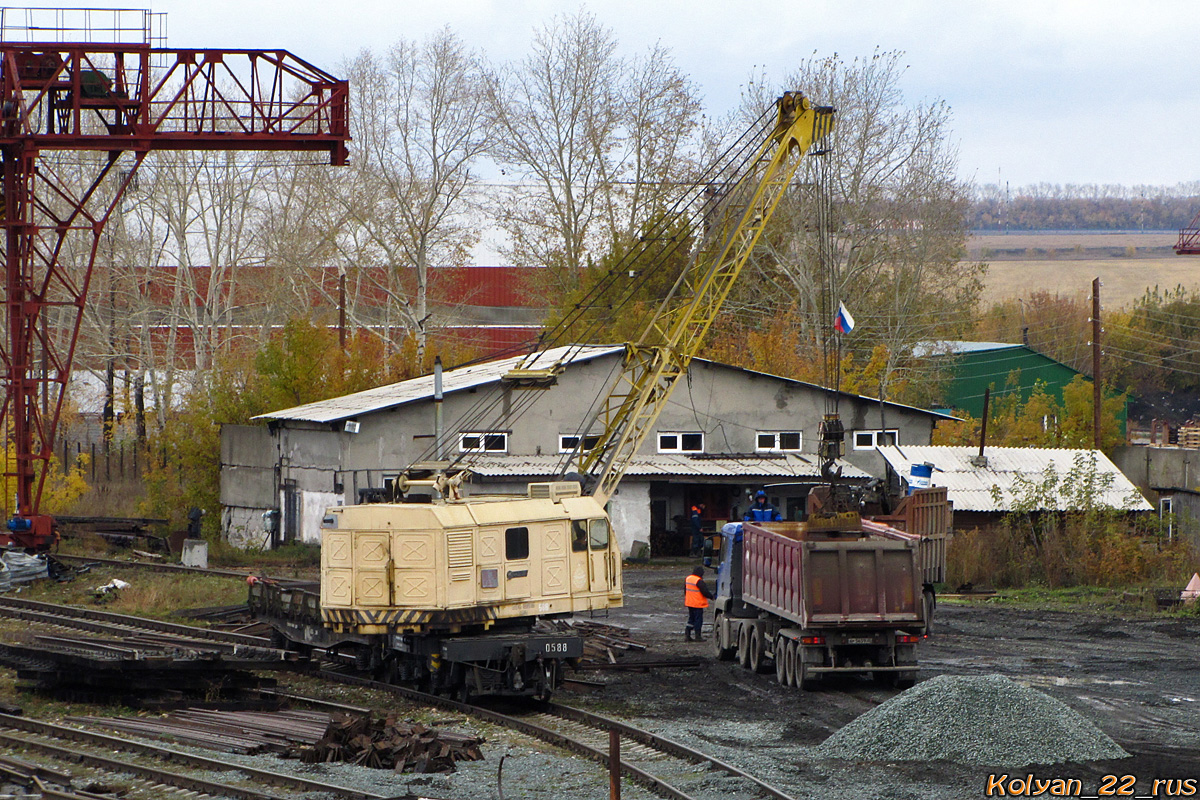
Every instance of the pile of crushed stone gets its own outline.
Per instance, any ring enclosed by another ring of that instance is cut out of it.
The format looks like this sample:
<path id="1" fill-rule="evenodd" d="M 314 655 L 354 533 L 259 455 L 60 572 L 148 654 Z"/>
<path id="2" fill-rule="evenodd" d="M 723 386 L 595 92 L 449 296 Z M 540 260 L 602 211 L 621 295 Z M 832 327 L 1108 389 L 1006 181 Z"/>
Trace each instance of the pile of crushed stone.
<path id="1" fill-rule="evenodd" d="M 979 677 L 939 676 L 921 683 L 855 719 L 815 749 L 818 757 L 870 761 L 946 760 L 966 764 L 1009 767 L 1125 758 L 1130 755 L 1087 719 L 1058 700 L 999 675 Z"/>

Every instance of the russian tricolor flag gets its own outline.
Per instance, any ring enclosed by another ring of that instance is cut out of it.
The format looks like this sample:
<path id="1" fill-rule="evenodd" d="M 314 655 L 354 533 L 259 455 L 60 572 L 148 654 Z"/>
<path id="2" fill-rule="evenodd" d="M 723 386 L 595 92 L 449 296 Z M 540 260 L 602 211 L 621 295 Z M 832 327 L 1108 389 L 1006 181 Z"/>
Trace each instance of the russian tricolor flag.
<path id="1" fill-rule="evenodd" d="M 839 309 L 835 319 L 834 327 L 837 332 L 841 334 L 846 334 L 853 330 L 855 323 L 853 318 L 846 308 L 843 303 L 839 302 Z"/>

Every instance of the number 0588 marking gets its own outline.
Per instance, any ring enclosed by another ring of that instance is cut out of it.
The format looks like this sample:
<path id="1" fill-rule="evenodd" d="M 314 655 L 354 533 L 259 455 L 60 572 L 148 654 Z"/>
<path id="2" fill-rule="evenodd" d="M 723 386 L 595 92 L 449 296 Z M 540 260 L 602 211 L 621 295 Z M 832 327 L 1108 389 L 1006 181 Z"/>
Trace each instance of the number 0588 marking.
<path id="1" fill-rule="evenodd" d="M 564 642 L 551 642 L 545 644 L 544 652 L 549 653 L 555 653 L 566 654 L 568 651 L 568 643 Z"/>

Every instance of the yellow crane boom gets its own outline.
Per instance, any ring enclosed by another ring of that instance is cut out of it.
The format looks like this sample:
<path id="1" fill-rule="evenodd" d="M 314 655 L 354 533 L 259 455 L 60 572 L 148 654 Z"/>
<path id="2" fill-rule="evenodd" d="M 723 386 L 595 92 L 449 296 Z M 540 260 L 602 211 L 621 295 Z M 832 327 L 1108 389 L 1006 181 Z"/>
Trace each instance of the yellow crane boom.
<path id="1" fill-rule="evenodd" d="M 623 369 L 596 416 L 604 429 L 597 444 L 581 456 L 578 470 L 590 479 L 592 495 L 601 503 L 607 502 L 661 412 L 680 377 L 684 375 L 795 174 L 803 157 L 833 129 L 834 108 L 813 106 L 800 92 L 789 92 L 777 99 L 777 122 L 760 147 L 748 170 L 726 195 L 731 198 L 750 197 L 740 214 L 726 212 L 723 223 L 711 234 L 686 277 L 691 293 L 683 303 L 673 304 L 670 296 L 663 302 L 637 342 L 627 344 Z"/>

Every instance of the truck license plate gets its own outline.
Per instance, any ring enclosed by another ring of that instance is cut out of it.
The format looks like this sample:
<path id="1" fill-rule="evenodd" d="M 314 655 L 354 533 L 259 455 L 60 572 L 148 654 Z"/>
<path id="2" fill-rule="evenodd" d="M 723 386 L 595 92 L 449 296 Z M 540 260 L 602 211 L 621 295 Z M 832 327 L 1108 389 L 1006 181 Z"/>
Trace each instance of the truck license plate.
<path id="1" fill-rule="evenodd" d="M 874 643 L 873 637 L 847 637 L 847 644 L 854 645 L 869 645 Z"/>

